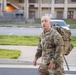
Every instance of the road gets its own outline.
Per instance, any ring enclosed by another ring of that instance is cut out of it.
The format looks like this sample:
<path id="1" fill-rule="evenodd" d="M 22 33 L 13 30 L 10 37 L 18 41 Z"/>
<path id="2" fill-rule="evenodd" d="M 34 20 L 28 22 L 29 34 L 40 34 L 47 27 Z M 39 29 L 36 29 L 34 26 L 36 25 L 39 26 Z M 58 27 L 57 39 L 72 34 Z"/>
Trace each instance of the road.
<path id="1" fill-rule="evenodd" d="M 31 28 L 19 27 L 0 27 L 0 34 L 11 35 L 29 35 L 27 36 L 35 35 L 39 35 L 42 30 L 41 28 Z"/>
<path id="2" fill-rule="evenodd" d="M 37 75 L 38 73 L 37 72 L 37 68 L 26 67 L 25 65 L 19 66 L 16 65 L 14 66 L 15 65 L 11 66 L 9 64 L 9 68 L 6 64 L 6 66 L 2 67 L 4 66 L 0 67 L 0 75 Z"/>
<path id="3" fill-rule="evenodd" d="M 10 65 L 5 65 L 7 66 L 3 65 L 0 65 L 0 75 L 38 75 L 38 70 L 37 72 L 38 68 L 39 67 L 33 67 L 33 68 L 28 66 L 27 64 L 28 67 L 27 67 L 24 65 L 18 66 L 20 65 L 16 65 L 14 66 L 13 64 L 11 68 Z M 38 36 L 42 30 L 42 28 L 32 28 L 18 27 L 0 27 L 0 34 L 9 35 L 26 35 L 31 36 L 29 35 L 34 35 Z M 70 71 L 65 70 L 66 75 L 76 75 L 76 66 L 73 64 L 75 68 L 72 68 L 72 66 Z M 75 36 L 76 36 L 76 29 L 71 29 L 72 35 Z M 72 55 L 70 58 L 71 58 L 73 63 L 75 61 L 76 63 L 75 59 L 76 60 L 75 56 L 72 60 Z M 70 61 L 69 58 L 68 61 Z M 75 52 L 74 51 L 74 53 L 75 53 Z M 73 55 L 74 55 L 74 54 L 73 53 Z"/>
<path id="4" fill-rule="evenodd" d="M 0 65 L 0 75 L 38 75 L 38 66 L 26 65 L 2 65 L 4 66 Z M 76 71 L 72 70 L 71 71 L 65 70 L 65 75 L 76 75 Z"/>
<path id="5" fill-rule="evenodd" d="M 34 36 L 32 35 L 38 36 L 42 30 L 42 28 L 32 28 L 34 27 L 30 28 L 20 27 L 0 27 L 0 34 L 9 35 L 23 35 Z M 71 29 L 72 35 L 72 36 L 76 36 L 76 29 Z"/>

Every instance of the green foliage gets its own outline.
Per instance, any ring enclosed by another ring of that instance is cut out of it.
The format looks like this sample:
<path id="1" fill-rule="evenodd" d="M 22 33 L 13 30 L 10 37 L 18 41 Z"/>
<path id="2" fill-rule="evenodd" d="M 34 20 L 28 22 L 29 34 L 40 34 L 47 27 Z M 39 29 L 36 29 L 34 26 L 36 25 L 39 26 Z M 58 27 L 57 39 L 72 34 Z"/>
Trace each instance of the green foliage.
<path id="1" fill-rule="evenodd" d="M 70 25 L 70 28 L 76 28 L 76 19 L 71 20 L 73 19 L 64 19 L 65 22 Z"/>
<path id="2" fill-rule="evenodd" d="M 76 24 L 76 19 L 71 20 L 73 19 L 64 19 L 68 25 L 69 23 L 72 24 Z"/>
<path id="3" fill-rule="evenodd" d="M 41 18 L 36 18 L 35 21 L 35 23 L 39 23 L 40 25 L 41 21 Z"/>
<path id="4" fill-rule="evenodd" d="M 19 23 L 15 24 L 17 23 L 11 23 L 13 24 L 9 23 L 5 23 L 3 22 L 1 23 L 0 21 L 0 26 L 12 26 L 25 27 L 33 27 L 31 26 L 37 27 L 41 27 L 41 19 L 40 18 L 36 18 L 35 21 L 35 23 L 31 24 Z M 70 25 L 70 28 L 76 28 L 76 19 L 62 19 L 65 20 L 66 23 Z"/>
<path id="5" fill-rule="evenodd" d="M 4 49 L 0 49 L 0 58 L 6 58 L 13 59 L 17 59 L 20 55 L 20 51 L 18 50 L 10 50 Z"/>

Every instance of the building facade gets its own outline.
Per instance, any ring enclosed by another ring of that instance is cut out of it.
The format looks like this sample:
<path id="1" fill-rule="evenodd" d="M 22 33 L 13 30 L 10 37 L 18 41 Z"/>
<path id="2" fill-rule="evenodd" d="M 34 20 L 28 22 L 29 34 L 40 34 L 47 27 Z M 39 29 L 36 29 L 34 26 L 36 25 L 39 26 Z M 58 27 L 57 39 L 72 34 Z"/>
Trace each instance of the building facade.
<path id="1" fill-rule="evenodd" d="M 9 12 L 9 11 L 13 12 L 11 11 L 17 11 L 15 10 L 21 11 L 22 9 L 24 16 L 24 17 L 29 18 L 42 18 L 40 17 L 47 14 L 51 14 L 51 16 L 52 18 L 65 19 L 71 18 L 76 19 L 76 0 L 0 0 L 0 13 L 2 16 L 3 11 Z"/>

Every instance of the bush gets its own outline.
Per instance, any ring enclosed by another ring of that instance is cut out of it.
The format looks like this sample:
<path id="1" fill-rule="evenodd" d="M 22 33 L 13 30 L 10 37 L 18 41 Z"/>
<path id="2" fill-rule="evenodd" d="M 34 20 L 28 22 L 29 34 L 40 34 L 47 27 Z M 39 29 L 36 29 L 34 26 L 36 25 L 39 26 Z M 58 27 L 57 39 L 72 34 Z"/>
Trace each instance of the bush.
<path id="1" fill-rule="evenodd" d="M 41 23 L 41 19 L 40 18 L 36 18 L 35 21 L 35 23 Z"/>

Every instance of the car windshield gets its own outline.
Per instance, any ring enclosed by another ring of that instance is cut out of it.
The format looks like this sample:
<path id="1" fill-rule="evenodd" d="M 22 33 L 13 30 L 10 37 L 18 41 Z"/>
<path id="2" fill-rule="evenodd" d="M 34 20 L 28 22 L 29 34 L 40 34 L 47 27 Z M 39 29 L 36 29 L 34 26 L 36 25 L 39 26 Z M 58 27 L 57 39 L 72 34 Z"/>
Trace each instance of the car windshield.
<path id="1" fill-rule="evenodd" d="M 51 21 L 51 26 L 56 25 L 62 26 L 66 26 L 66 23 L 63 21 Z"/>

